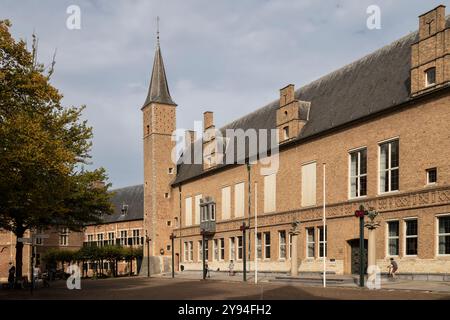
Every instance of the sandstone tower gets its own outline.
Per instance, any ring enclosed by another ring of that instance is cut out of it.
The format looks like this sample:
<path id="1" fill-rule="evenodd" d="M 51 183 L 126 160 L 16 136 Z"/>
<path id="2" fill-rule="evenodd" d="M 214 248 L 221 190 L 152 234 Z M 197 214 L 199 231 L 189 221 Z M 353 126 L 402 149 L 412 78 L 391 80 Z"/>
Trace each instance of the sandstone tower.
<path id="1" fill-rule="evenodd" d="M 141 273 L 147 273 L 148 251 L 151 257 L 162 256 L 170 256 L 172 251 L 170 236 L 173 227 L 172 222 L 172 215 L 170 204 L 171 191 L 170 184 L 176 173 L 176 166 L 171 159 L 171 152 L 175 145 L 171 138 L 172 134 L 176 127 L 176 105 L 170 95 L 158 36 L 150 84 L 148 94 L 142 109 L 143 115 L 143 139 L 144 161 L 144 233 L 145 241 L 143 266 Z M 152 272 L 158 272 L 158 262 L 162 262 L 161 259 L 152 258 Z"/>

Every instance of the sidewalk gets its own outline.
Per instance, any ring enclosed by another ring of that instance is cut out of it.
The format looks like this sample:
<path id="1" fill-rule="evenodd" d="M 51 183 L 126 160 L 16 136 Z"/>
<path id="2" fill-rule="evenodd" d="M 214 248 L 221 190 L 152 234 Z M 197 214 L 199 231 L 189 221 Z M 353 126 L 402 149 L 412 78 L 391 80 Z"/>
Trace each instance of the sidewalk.
<path id="1" fill-rule="evenodd" d="M 386 290 L 397 290 L 420 291 L 450 293 L 450 281 L 431 281 L 409 280 L 399 279 L 392 281 L 382 277 L 381 285 L 381 289 Z M 307 286 L 323 286 L 323 280 L 321 276 L 312 276 L 304 275 L 297 278 L 292 278 L 286 275 L 269 273 L 258 273 L 258 282 L 289 283 L 290 285 Z M 358 287 L 358 276 L 348 275 L 339 276 L 337 275 L 327 275 L 327 287 L 345 287 L 354 288 Z M 208 281 L 216 281 L 239 282 L 243 281 L 242 273 L 237 273 L 233 277 L 224 272 L 211 272 L 210 278 L 207 278 Z M 184 271 L 175 273 L 175 277 L 179 279 L 202 280 L 202 275 L 201 271 Z M 247 274 L 247 283 L 254 283 L 254 271 Z M 170 278 L 172 273 L 157 275 L 162 278 Z"/>

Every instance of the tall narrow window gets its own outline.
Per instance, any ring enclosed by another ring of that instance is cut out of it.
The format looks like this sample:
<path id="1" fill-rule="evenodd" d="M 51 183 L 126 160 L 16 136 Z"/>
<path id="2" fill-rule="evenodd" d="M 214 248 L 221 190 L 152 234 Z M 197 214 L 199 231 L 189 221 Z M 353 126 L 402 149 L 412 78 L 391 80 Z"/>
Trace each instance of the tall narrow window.
<path id="1" fill-rule="evenodd" d="M 257 257 L 258 259 L 262 259 L 262 235 L 261 233 L 257 233 Z"/>
<path id="2" fill-rule="evenodd" d="M 301 193 L 302 197 L 301 202 L 302 206 L 312 206 L 316 204 L 316 162 L 308 164 L 302 166 L 302 172 L 301 183 L 302 191 Z"/>
<path id="3" fill-rule="evenodd" d="M 68 246 L 69 244 L 69 229 L 65 227 L 63 228 L 61 228 L 59 236 L 59 244 L 62 246 Z"/>
<path id="4" fill-rule="evenodd" d="M 283 127 L 283 139 L 285 140 L 289 139 L 289 127 L 287 126 L 285 127 Z"/>
<path id="5" fill-rule="evenodd" d="M 416 219 L 405 220 L 405 254 L 408 255 L 417 255 L 418 249 L 418 220 Z"/>
<path id="6" fill-rule="evenodd" d="M 97 234 L 97 246 L 102 247 L 103 245 L 103 234 Z"/>
<path id="7" fill-rule="evenodd" d="M 214 261 L 219 261 L 219 239 L 214 239 L 213 243 L 214 247 Z"/>
<path id="8" fill-rule="evenodd" d="M 391 256 L 398 256 L 399 252 L 399 221 L 389 221 L 388 224 L 388 255 Z"/>
<path id="9" fill-rule="evenodd" d="M 242 260 L 243 256 L 243 238 L 242 236 L 238 236 L 237 238 L 238 250 L 238 260 Z"/>
<path id="10" fill-rule="evenodd" d="M 286 231 L 282 230 L 284 231 L 279 231 L 279 259 L 286 259 L 287 256 L 286 251 Z"/>
<path id="11" fill-rule="evenodd" d="M 235 238 L 233 237 L 232 237 L 229 239 L 230 249 L 230 260 L 236 260 L 235 242 Z"/>
<path id="12" fill-rule="evenodd" d="M 115 241 L 115 233 L 113 232 L 108 232 L 108 245 L 114 245 Z"/>
<path id="13" fill-rule="evenodd" d="M 395 140 L 381 144 L 380 145 L 380 193 L 395 191 L 399 189 L 399 141 Z"/>
<path id="14" fill-rule="evenodd" d="M 449 255 L 450 253 L 450 216 L 445 216 L 447 217 L 439 217 L 438 220 L 438 254 L 441 255 Z"/>
<path id="15" fill-rule="evenodd" d="M 431 168 L 426 170 L 427 178 L 427 184 L 431 185 L 432 184 L 436 184 L 437 182 L 437 168 Z"/>
<path id="16" fill-rule="evenodd" d="M 288 239 L 289 247 L 289 259 L 293 258 L 292 257 L 292 234 L 289 233 Z"/>
<path id="17" fill-rule="evenodd" d="M 367 195 L 367 149 L 362 149 L 357 151 L 350 153 L 350 194 L 351 198 L 361 197 Z"/>
<path id="18" fill-rule="evenodd" d="M 265 213 L 274 212 L 276 211 L 276 174 L 272 174 L 270 175 L 264 176 L 264 211 Z"/>
<path id="19" fill-rule="evenodd" d="M 193 261 L 193 241 L 191 241 L 187 244 L 189 244 L 189 261 Z"/>
<path id="20" fill-rule="evenodd" d="M 314 228 L 307 228 L 306 231 L 306 235 L 307 253 L 307 258 L 314 258 L 315 256 L 315 237 Z"/>
<path id="21" fill-rule="evenodd" d="M 140 230 L 138 229 L 134 229 L 136 230 L 132 230 L 132 244 L 135 246 L 140 245 Z"/>
<path id="22" fill-rule="evenodd" d="M 184 262 L 189 261 L 189 251 L 188 242 L 184 242 L 184 251 L 183 260 L 186 261 Z"/>
<path id="23" fill-rule="evenodd" d="M 430 68 L 425 71 L 426 85 L 428 87 L 436 84 L 436 68 L 432 67 L 434 68 Z"/>
<path id="24" fill-rule="evenodd" d="M 202 261 L 203 259 L 203 244 L 202 240 L 199 240 L 198 243 L 198 262 Z"/>
<path id="25" fill-rule="evenodd" d="M 264 258 L 266 259 L 270 259 L 271 257 L 271 251 L 270 253 L 271 243 L 270 232 L 265 232 L 264 235 Z"/>
<path id="26" fill-rule="evenodd" d="M 127 230 L 121 230 L 120 233 L 120 242 L 119 242 L 121 246 L 126 246 L 127 244 Z"/>
<path id="27" fill-rule="evenodd" d="M 225 256 L 225 242 L 224 238 L 220 238 L 219 244 L 220 244 L 219 256 L 219 260 L 222 261 L 224 260 Z"/>
<path id="28" fill-rule="evenodd" d="M 324 253 L 326 258 L 327 254 L 327 228 L 325 228 L 325 233 L 323 227 L 319 227 L 318 229 L 319 235 L 319 257 L 324 257 Z"/>

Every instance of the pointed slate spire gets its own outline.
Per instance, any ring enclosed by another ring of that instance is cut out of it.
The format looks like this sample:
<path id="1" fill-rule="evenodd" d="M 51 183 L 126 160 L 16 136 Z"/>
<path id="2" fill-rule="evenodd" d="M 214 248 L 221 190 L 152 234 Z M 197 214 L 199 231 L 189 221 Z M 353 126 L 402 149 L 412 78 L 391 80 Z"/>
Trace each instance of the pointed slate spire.
<path id="1" fill-rule="evenodd" d="M 167 81 L 164 65 L 159 42 L 159 29 L 158 27 L 157 36 L 157 43 L 153 66 L 151 80 L 147 97 L 144 104 L 144 107 L 153 102 L 164 104 L 175 105 L 177 104 L 171 98 Z"/>

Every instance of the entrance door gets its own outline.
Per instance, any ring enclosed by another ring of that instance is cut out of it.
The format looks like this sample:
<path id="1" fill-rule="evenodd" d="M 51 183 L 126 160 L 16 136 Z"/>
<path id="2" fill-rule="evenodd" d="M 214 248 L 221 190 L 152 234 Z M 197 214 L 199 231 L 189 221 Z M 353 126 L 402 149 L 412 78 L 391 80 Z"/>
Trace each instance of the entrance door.
<path id="1" fill-rule="evenodd" d="M 360 262 L 360 253 L 359 249 L 360 249 L 359 243 L 360 243 L 359 239 L 355 239 L 348 241 L 351 247 L 351 273 L 354 274 L 359 274 Z M 368 250 L 367 252 L 368 245 L 368 241 L 364 240 L 365 263 L 365 273 L 367 273 L 368 255 Z"/>

